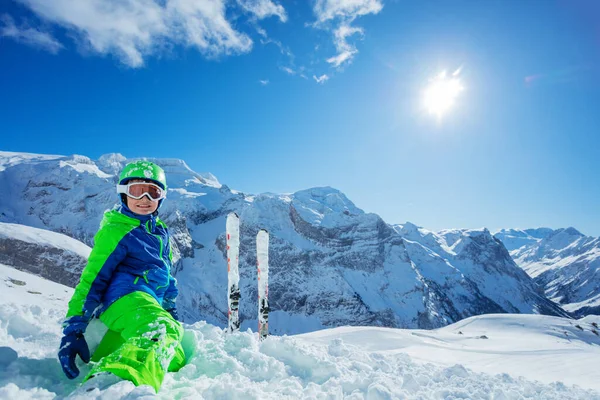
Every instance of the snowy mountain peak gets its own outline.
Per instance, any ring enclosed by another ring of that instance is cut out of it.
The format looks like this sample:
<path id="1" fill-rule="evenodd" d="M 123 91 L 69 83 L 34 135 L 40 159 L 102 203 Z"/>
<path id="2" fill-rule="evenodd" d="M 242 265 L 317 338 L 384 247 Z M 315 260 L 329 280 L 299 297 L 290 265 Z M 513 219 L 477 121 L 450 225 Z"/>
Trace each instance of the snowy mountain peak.
<path id="1" fill-rule="evenodd" d="M 572 227 L 569 227 L 565 229 L 564 228 L 563 232 L 568 235 L 571 236 L 577 236 L 581 237 L 584 236 L 581 232 L 576 229 Z"/>
<path id="2" fill-rule="evenodd" d="M 403 224 L 399 225 L 397 225 L 402 233 L 403 237 L 405 235 L 417 234 L 420 234 L 419 230 L 422 228 L 408 221 Z"/>
<path id="3" fill-rule="evenodd" d="M 333 227 L 337 225 L 347 225 L 350 219 L 364 215 L 364 211 L 358 208 L 339 190 L 329 187 L 316 187 L 296 192 L 292 196 L 292 205 L 303 220 L 313 225 L 319 225 L 325 227 Z"/>
<path id="4" fill-rule="evenodd" d="M 222 186 L 214 175 L 210 173 L 197 173 L 190 168 L 184 160 L 167 158 L 127 158 L 119 153 L 110 153 L 101 156 L 97 161 L 98 166 L 104 171 L 112 175 L 117 176 L 126 164 L 141 159 L 153 162 L 160 166 L 164 169 L 167 176 L 169 187 L 175 187 L 179 188 L 188 186 L 191 184 L 200 184 L 217 188 Z"/>
<path id="5" fill-rule="evenodd" d="M 46 161 L 59 159 L 65 157 L 60 155 L 50 155 L 29 153 L 9 152 L 4 151 L 0 151 L 0 172 L 11 166 L 24 163 Z"/>
<path id="6" fill-rule="evenodd" d="M 492 235 L 491 235 L 490 231 L 486 228 L 479 228 L 477 229 L 468 229 L 464 230 L 464 234 L 469 237 L 474 238 L 481 238 L 486 240 L 493 241 Z"/>
<path id="7" fill-rule="evenodd" d="M 97 165 L 88 157 L 80 155 L 74 155 L 65 157 L 59 161 L 59 168 L 69 167 L 78 173 L 85 174 L 92 174 L 104 179 L 112 178 L 112 174 L 108 174 L 99 169 Z"/>
<path id="8" fill-rule="evenodd" d="M 430 231 L 424 228 L 407 221 L 407 222 L 403 224 L 393 225 L 394 230 L 402 237 L 409 240 L 418 242 L 426 246 L 426 247 L 433 248 L 441 245 L 441 237 Z"/>
<path id="9" fill-rule="evenodd" d="M 450 248 L 455 254 L 459 255 L 464 252 L 473 253 L 473 245 L 478 248 L 488 246 L 496 247 L 497 245 L 493 237 L 487 228 L 482 228 L 480 229 L 467 229 L 455 231 L 451 231 L 450 240 L 447 240 L 447 243 Z M 456 235 L 460 232 L 460 236 Z"/>
<path id="10" fill-rule="evenodd" d="M 219 188 L 222 186 L 214 175 L 210 173 L 197 173 L 190 168 L 184 160 L 163 158 L 158 159 L 152 158 L 145 158 L 146 160 L 151 161 L 159 165 L 164 169 L 167 176 L 169 187 L 184 187 L 199 183 L 203 185 Z M 133 160 L 128 160 L 128 162 L 135 161 Z"/>
<path id="11" fill-rule="evenodd" d="M 544 239 L 540 243 L 540 247 L 549 250 L 561 250 L 573 245 L 577 240 L 586 237 L 574 228 L 570 227 L 565 229 L 559 229 L 555 231 L 550 235 Z"/>
<path id="12" fill-rule="evenodd" d="M 127 159 L 122 154 L 118 153 L 111 153 L 102 155 L 97 161 L 97 164 L 100 169 L 109 174 L 114 175 L 118 175 L 123 167 L 126 163 Z"/>
<path id="13" fill-rule="evenodd" d="M 531 245 L 539 242 L 541 238 L 539 238 L 540 234 L 537 229 L 535 230 L 506 229 L 501 229 L 501 230 L 495 233 L 494 236 L 501 241 L 502 241 L 507 250 L 512 251 L 520 248 L 527 245 Z M 544 227 L 539 229 L 545 229 Z M 551 231 L 549 234 L 554 231 Z"/>
<path id="14" fill-rule="evenodd" d="M 516 237 L 513 230 L 504 230 L 497 233 L 496 237 L 502 240 L 516 262 L 539 286 L 543 288 L 547 297 L 559 304 L 566 310 L 577 316 L 593 313 L 600 313 L 600 273 L 600 239 L 586 236 L 573 227 L 554 230 L 547 228 L 528 229 L 520 232 L 526 233 L 528 237 Z M 506 233 L 511 231 L 511 235 Z"/>
<path id="15" fill-rule="evenodd" d="M 535 238 L 539 239 L 543 239 L 547 237 L 553 233 L 554 231 L 553 229 L 545 227 L 539 227 L 541 228 L 527 229 L 525 231 L 526 233 Z"/>

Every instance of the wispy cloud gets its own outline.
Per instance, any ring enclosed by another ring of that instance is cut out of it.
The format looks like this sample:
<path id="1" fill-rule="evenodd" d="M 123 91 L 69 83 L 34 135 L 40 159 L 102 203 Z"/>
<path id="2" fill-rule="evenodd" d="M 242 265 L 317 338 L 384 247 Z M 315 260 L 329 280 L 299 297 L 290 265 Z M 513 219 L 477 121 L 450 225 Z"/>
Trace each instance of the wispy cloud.
<path id="1" fill-rule="evenodd" d="M 16 41 L 35 47 L 43 49 L 53 54 L 58 53 L 64 46 L 49 33 L 26 25 L 17 26 L 13 18 L 8 15 L 2 15 L 0 18 L 0 36 L 12 38 Z"/>
<path id="2" fill-rule="evenodd" d="M 313 79 L 318 83 L 320 84 L 324 84 L 329 78 L 329 76 L 325 74 L 322 75 L 318 77 L 315 75 L 313 75 Z"/>
<path id="3" fill-rule="evenodd" d="M 293 69 L 289 67 L 280 67 L 280 69 L 290 75 L 296 75 L 296 71 Z"/>
<path id="4" fill-rule="evenodd" d="M 195 48 L 207 57 L 248 52 L 252 47 L 252 41 L 249 36 L 234 29 L 226 17 L 226 0 L 171 0 L 159 2 L 152 0 L 127 0 L 119 1 L 93 0 L 16 0 L 27 6 L 41 18 L 49 22 L 57 24 L 74 34 L 83 45 L 99 54 L 114 54 L 125 64 L 131 67 L 141 67 L 146 57 L 178 44 Z"/>
<path id="5" fill-rule="evenodd" d="M 314 13 L 318 20 L 313 26 L 332 30 L 334 35 L 334 43 L 338 54 L 325 60 L 336 68 L 351 61 L 358 51 L 355 45 L 348 42 L 348 38 L 354 35 L 358 34 L 362 37 L 364 32 L 362 28 L 353 26 L 352 24 L 356 18 L 366 15 L 379 13 L 382 9 L 383 5 L 381 0 L 317 0 L 313 8 Z M 333 23 L 334 29 L 328 26 Z"/>
<path id="6" fill-rule="evenodd" d="M 268 85 L 270 83 L 268 79 L 264 80 L 259 80 L 259 83 L 264 86 Z"/>
<path id="7" fill-rule="evenodd" d="M 262 37 L 260 40 L 261 44 L 265 45 L 272 44 L 279 48 L 280 52 L 284 55 L 288 57 L 293 60 L 294 56 L 291 50 L 287 47 L 283 45 L 280 41 L 270 38 L 267 33 L 266 30 L 258 26 L 255 26 L 257 33 Z"/>
<path id="8" fill-rule="evenodd" d="M 351 21 L 360 16 L 370 14 L 377 14 L 383 7 L 381 0 L 317 0 L 314 7 L 314 11 L 320 23 L 328 20 L 332 20 L 338 18 Z"/>
<path id="9" fill-rule="evenodd" d="M 263 19 L 272 16 L 278 16 L 282 23 L 287 21 L 287 15 L 285 9 L 279 4 L 277 4 L 270 0 L 237 0 L 237 3 L 245 10 L 255 15 L 259 19 Z"/>
<path id="10" fill-rule="evenodd" d="M 349 62 L 358 51 L 354 45 L 348 43 L 347 38 L 353 35 L 358 34 L 363 35 L 363 31 L 362 28 L 355 27 L 345 24 L 341 24 L 334 32 L 334 43 L 338 52 L 339 53 L 335 56 L 328 59 L 326 61 L 336 67 L 338 67 L 348 60 Z"/>

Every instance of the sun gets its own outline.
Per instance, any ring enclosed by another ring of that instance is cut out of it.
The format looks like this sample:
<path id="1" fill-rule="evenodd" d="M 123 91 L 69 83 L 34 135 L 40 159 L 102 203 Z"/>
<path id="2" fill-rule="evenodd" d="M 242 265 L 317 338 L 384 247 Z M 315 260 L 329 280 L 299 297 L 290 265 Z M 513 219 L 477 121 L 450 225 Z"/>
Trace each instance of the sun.
<path id="1" fill-rule="evenodd" d="M 444 71 L 431 80 L 429 85 L 425 90 L 423 99 L 424 105 L 429 114 L 436 115 L 437 117 L 441 117 L 451 109 L 459 95 L 464 89 L 458 76 L 460 70 L 457 71 L 448 77 L 446 71 Z"/>

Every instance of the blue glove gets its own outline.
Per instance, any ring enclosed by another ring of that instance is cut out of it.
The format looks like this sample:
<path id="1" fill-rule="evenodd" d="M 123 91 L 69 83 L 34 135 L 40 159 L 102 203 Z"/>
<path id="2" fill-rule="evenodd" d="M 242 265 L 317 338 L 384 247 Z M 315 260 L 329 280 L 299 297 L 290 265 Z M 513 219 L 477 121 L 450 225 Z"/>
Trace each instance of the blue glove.
<path id="1" fill-rule="evenodd" d="M 80 332 L 72 332 L 63 336 L 58 354 L 61 366 L 66 376 L 70 379 L 74 379 L 79 375 L 79 371 L 75 363 L 76 356 L 79 355 L 82 360 L 87 364 L 90 360 L 90 354 L 88 345 L 82 333 Z"/>
<path id="2" fill-rule="evenodd" d="M 172 308 L 167 310 L 166 311 L 177 321 L 179 321 L 179 318 L 178 313 L 176 308 Z"/>

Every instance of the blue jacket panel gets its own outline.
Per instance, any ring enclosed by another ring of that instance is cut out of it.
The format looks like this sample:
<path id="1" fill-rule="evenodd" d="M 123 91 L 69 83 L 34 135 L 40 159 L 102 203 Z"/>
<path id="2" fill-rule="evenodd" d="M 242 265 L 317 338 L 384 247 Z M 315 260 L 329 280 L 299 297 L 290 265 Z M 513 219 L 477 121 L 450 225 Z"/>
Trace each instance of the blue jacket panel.
<path id="1" fill-rule="evenodd" d="M 169 307 L 164 308 L 173 308 L 178 292 L 176 286 L 176 281 L 170 274 L 172 263 L 170 237 L 167 227 L 155 215 L 141 216 L 130 211 L 125 207 L 121 207 L 120 212 L 125 215 L 140 221 L 140 225 L 125 235 L 119 244 L 125 251 L 125 256 L 116 267 L 101 301 L 102 305 L 99 311 L 98 315 L 120 298 L 134 291 L 142 291 L 152 295 L 164 307 L 164 302 L 166 298 Z"/>

